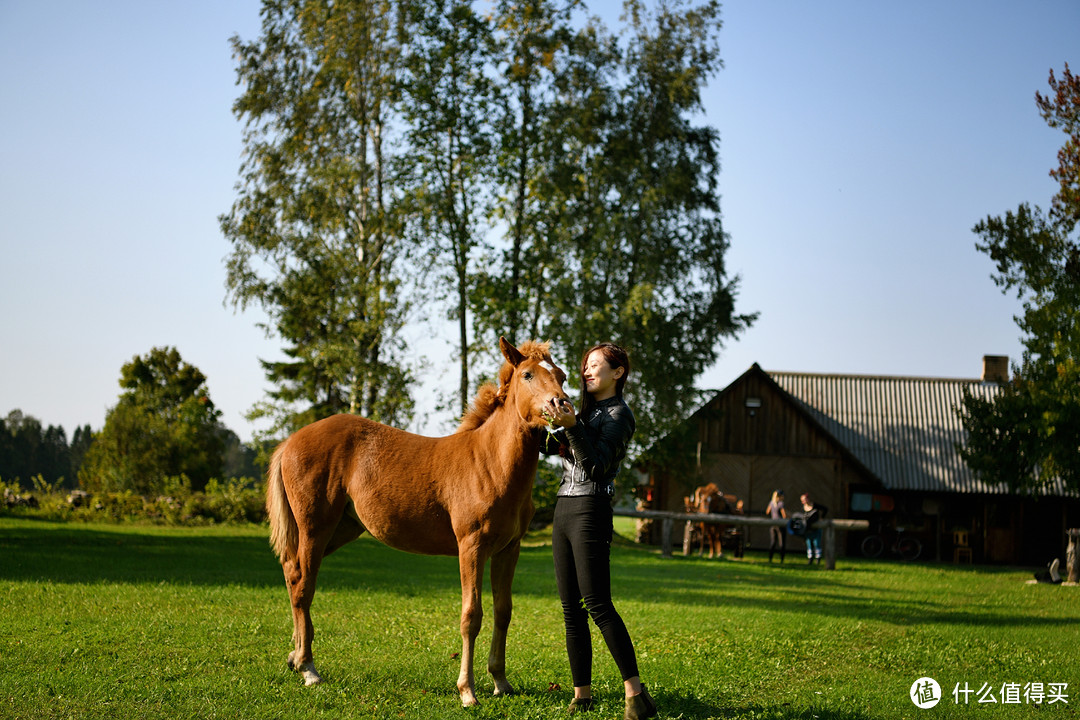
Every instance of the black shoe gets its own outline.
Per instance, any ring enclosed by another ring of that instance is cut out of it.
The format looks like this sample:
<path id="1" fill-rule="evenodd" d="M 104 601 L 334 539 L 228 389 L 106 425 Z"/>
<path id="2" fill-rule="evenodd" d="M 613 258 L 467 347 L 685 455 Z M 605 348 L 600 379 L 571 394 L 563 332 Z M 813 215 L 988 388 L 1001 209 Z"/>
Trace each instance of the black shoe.
<path id="1" fill-rule="evenodd" d="M 593 710 L 594 706 L 593 698 L 589 697 L 590 698 L 574 698 L 568 708 L 568 713 L 572 715 L 579 712 L 587 712 Z"/>
<path id="2" fill-rule="evenodd" d="M 644 720 L 656 716 L 657 710 L 655 703 L 643 685 L 641 693 L 626 699 L 626 707 L 624 716 L 624 720 Z"/>

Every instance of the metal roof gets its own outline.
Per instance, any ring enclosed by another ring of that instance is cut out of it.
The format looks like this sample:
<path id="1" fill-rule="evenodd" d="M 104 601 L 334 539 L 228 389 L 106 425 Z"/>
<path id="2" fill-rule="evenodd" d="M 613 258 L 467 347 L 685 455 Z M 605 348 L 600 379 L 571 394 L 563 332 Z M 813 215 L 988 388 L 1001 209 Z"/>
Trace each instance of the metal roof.
<path id="1" fill-rule="evenodd" d="M 999 386 L 979 380 L 813 374 L 766 371 L 771 378 L 890 489 L 971 493 L 1007 493 L 1007 488 L 982 483 L 960 457 L 955 445 L 964 443 L 967 437 L 957 413 L 965 389 L 977 397 L 990 400 L 998 394 Z"/>

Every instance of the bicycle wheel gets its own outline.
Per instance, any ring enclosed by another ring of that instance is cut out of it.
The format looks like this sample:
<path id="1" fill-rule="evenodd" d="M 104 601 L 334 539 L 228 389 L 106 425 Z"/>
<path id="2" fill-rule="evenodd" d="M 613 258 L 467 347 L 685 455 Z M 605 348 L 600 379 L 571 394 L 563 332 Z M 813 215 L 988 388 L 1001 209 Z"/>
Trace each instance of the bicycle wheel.
<path id="1" fill-rule="evenodd" d="M 897 551 L 901 558 L 906 561 L 914 561 L 921 555 L 922 549 L 922 543 L 917 538 L 907 537 L 899 540 L 897 547 Z"/>
<path id="2" fill-rule="evenodd" d="M 861 550 L 864 557 L 871 558 L 877 558 L 882 554 L 885 544 L 883 539 L 877 535 L 870 535 L 863 540 L 861 546 Z"/>

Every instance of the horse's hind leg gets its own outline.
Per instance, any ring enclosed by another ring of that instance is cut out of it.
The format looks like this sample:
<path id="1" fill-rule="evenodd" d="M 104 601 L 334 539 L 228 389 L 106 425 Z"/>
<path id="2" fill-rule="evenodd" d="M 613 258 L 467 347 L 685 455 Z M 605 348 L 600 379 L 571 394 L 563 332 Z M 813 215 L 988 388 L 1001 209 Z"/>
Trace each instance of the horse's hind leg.
<path id="1" fill-rule="evenodd" d="M 365 528 L 354 515 L 347 513 L 340 520 L 323 553 L 324 558 L 336 550 L 356 539 L 365 532 Z"/>
<path id="2" fill-rule="evenodd" d="M 520 552 L 520 542 L 515 542 L 491 557 L 491 578 L 494 612 L 494 626 L 490 653 L 488 660 L 488 670 L 495 682 L 494 695 L 512 695 L 515 691 L 506 678 L 505 665 L 507 633 L 512 613 L 512 582 Z"/>
<path id="3" fill-rule="evenodd" d="M 356 538 L 365 531 L 358 521 L 344 517 L 323 550 L 312 552 L 313 548 L 322 544 L 315 541 L 301 542 L 298 551 L 298 558 L 283 565 L 291 602 L 294 627 L 293 639 L 294 649 L 288 656 L 289 667 L 300 672 L 306 685 L 319 684 L 322 680 L 313 663 L 312 642 L 314 633 L 310 610 L 314 594 L 318 571 L 322 558 Z"/>
<path id="4" fill-rule="evenodd" d="M 315 590 L 317 575 L 323 553 L 322 547 L 312 548 L 311 539 L 301 536 L 296 556 L 283 563 L 286 582 L 290 596 L 294 629 L 293 635 L 294 649 L 288 656 L 289 667 L 300 672 L 306 685 L 318 684 L 323 680 L 313 664 L 312 641 L 314 633 L 310 610 Z"/>

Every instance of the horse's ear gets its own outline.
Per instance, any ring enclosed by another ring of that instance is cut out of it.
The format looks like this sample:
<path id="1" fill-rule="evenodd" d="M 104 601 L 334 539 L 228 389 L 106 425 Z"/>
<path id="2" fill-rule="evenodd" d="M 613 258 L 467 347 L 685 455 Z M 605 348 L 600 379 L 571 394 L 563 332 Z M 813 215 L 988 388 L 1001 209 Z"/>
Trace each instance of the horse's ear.
<path id="1" fill-rule="evenodd" d="M 513 345 L 501 336 L 499 342 L 502 353 L 508 362 L 516 368 L 526 357 Z"/>

